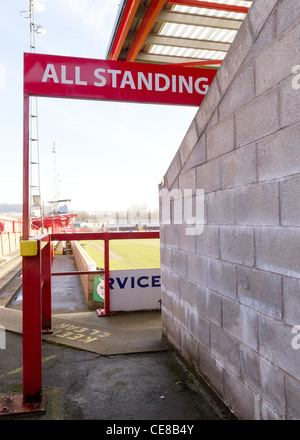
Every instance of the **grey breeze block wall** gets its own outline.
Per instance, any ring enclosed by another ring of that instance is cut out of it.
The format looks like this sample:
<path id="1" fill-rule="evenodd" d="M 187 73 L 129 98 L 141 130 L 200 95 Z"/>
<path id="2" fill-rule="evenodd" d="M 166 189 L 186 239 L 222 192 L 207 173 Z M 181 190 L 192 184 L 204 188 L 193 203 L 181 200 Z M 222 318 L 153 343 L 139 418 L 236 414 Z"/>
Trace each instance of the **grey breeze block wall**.
<path id="1" fill-rule="evenodd" d="M 205 226 L 202 235 L 185 235 L 186 225 L 172 219 L 173 206 L 171 202 L 171 224 L 161 224 L 162 317 L 164 337 L 212 387 L 238 417 L 242 419 L 300 419 L 300 244 L 300 89 L 292 87 L 298 79 L 292 70 L 295 65 L 300 65 L 300 0 L 255 0 L 190 127 L 165 175 L 162 190 L 193 188 L 204 189 Z M 163 201 L 160 196 L 160 213 Z"/>

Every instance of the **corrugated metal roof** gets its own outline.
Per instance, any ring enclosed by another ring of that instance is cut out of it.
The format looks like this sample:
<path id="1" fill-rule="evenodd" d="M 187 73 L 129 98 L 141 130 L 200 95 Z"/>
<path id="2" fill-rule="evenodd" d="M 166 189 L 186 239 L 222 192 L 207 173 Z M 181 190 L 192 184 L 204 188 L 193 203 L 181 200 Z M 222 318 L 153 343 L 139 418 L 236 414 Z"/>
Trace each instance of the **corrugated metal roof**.
<path id="1" fill-rule="evenodd" d="M 114 59 L 141 62 L 166 63 L 187 63 L 201 61 L 219 61 L 214 65 L 210 65 L 211 68 L 218 68 L 220 61 L 224 59 L 229 48 L 235 37 L 240 26 L 246 15 L 245 13 L 227 11 L 215 9 L 216 4 L 250 8 L 253 0 L 207 0 L 201 1 L 201 5 L 206 4 L 212 4 L 213 9 L 207 8 L 190 6 L 188 0 L 183 4 L 173 4 L 177 1 L 143 0 L 123 0 L 113 33 L 107 55 L 107 59 Z M 154 19 L 149 22 L 149 17 L 156 6 Z M 130 8 L 135 7 L 135 12 L 129 17 Z M 119 44 L 117 55 L 113 53 Z M 149 29 L 142 31 L 148 23 Z"/>

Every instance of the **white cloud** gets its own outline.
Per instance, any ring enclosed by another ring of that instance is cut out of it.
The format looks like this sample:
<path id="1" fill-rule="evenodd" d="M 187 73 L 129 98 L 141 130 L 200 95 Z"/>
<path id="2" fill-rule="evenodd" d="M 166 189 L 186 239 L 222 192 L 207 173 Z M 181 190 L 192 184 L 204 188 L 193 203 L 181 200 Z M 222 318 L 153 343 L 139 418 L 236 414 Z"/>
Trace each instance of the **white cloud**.
<path id="1" fill-rule="evenodd" d="M 85 31 L 86 32 L 92 34 L 95 38 L 99 39 L 99 35 L 107 45 L 117 13 L 120 0 L 109 0 L 111 1 L 101 0 L 96 2 L 93 0 L 64 0 L 65 5 L 74 16 L 80 17 L 82 25 Z"/>

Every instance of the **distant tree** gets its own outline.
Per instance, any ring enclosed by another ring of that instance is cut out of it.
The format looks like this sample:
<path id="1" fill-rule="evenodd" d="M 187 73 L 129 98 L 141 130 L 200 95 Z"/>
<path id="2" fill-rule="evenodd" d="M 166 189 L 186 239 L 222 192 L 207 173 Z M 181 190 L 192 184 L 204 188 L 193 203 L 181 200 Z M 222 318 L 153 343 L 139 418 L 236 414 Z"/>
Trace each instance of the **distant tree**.
<path id="1" fill-rule="evenodd" d="M 128 210 L 128 217 L 130 220 L 137 219 L 143 219 L 147 218 L 148 212 L 148 207 L 146 202 L 145 202 L 141 204 L 132 204 Z"/>

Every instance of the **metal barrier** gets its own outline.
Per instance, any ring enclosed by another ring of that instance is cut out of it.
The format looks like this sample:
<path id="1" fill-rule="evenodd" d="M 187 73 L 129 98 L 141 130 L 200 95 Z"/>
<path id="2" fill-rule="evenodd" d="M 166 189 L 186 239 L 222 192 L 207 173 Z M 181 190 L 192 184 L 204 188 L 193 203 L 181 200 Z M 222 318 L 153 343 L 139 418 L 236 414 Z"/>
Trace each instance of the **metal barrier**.
<path id="1" fill-rule="evenodd" d="M 23 259 L 23 371 L 23 405 L 40 405 L 43 399 L 42 392 L 42 333 L 52 333 L 51 276 L 77 275 L 94 273 L 99 275 L 104 273 L 105 291 L 103 316 L 110 315 L 109 257 L 109 240 L 159 238 L 159 232 L 150 232 L 102 232 L 92 233 L 88 232 L 70 233 L 55 233 L 32 237 L 27 240 L 21 241 L 20 252 Z M 80 241 L 83 240 L 104 240 L 104 271 L 78 271 L 51 273 L 52 245 L 52 241 Z"/>

